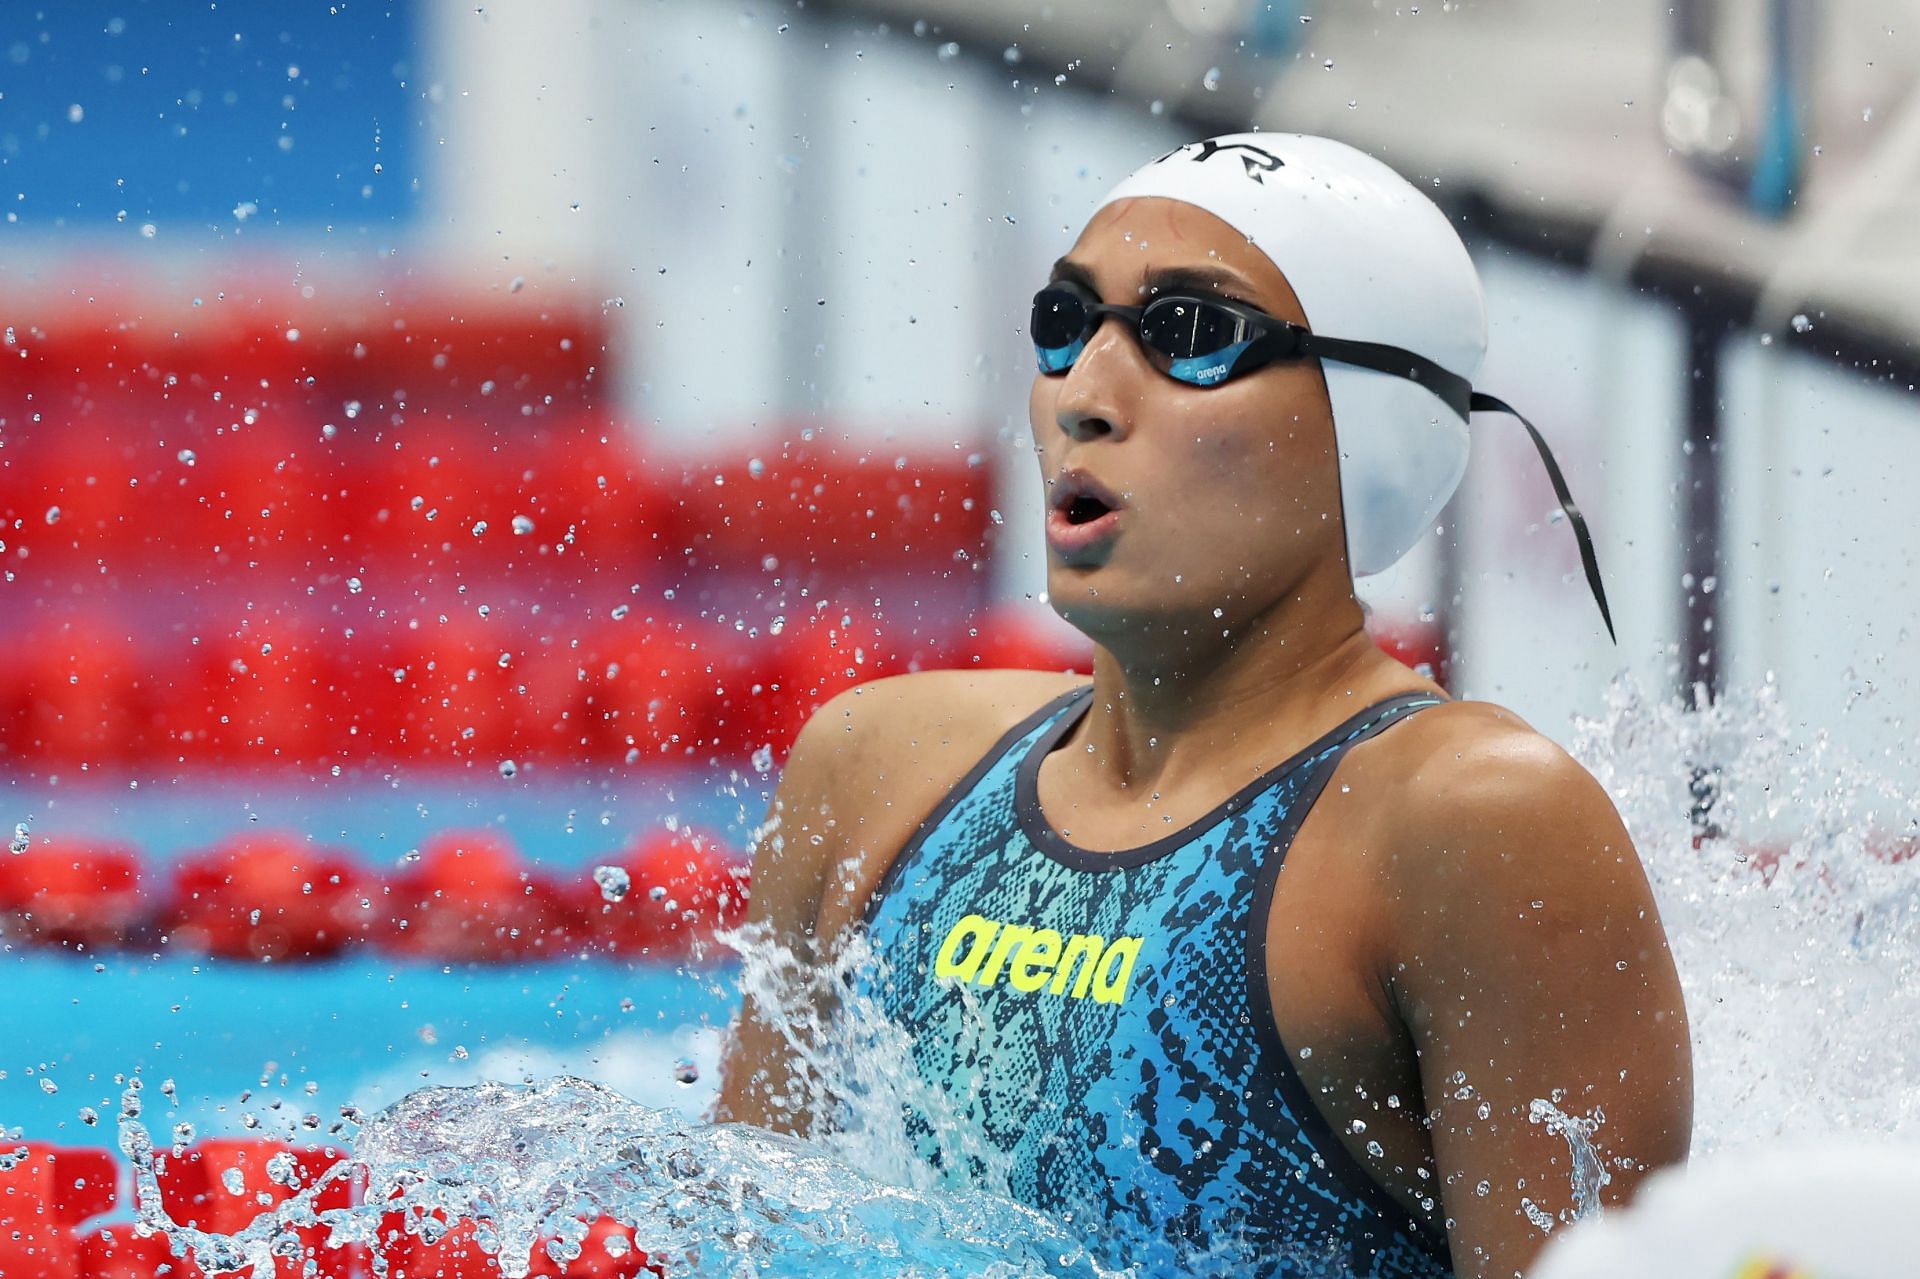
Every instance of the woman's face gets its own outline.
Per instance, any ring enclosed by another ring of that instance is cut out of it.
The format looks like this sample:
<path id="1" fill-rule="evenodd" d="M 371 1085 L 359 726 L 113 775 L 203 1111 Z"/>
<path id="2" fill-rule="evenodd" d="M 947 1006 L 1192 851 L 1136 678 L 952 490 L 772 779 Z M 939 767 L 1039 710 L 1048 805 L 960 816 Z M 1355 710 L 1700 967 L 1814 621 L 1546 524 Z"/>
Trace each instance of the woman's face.
<path id="1" fill-rule="evenodd" d="M 1181 384 L 1155 370 L 1125 323 L 1108 317 L 1066 373 L 1035 376 L 1030 397 L 1030 419 L 1048 499 L 1048 577 L 1050 601 L 1063 617 L 1094 638 L 1139 631 L 1147 623 L 1197 621 L 1219 632 L 1263 613 L 1280 599 L 1333 580 L 1349 595 L 1334 435 L 1324 380 L 1315 361 L 1282 361 L 1210 389 Z M 1160 197 L 1116 202 L 1097 213 L 1055 273 L 1077 277 L 1109 304 L 1142 305 L 1161 293 L 1207 293 L 1232 298 L 1303 326 L 1307 320 L 1286 279 L 1270 260 L 1224 221 L 1194 206 Z M 1078 526 L 1092 507 L 1065 513 L 1054 506 L 1080 476 L 1118 500 L 1118 510 Z"/>

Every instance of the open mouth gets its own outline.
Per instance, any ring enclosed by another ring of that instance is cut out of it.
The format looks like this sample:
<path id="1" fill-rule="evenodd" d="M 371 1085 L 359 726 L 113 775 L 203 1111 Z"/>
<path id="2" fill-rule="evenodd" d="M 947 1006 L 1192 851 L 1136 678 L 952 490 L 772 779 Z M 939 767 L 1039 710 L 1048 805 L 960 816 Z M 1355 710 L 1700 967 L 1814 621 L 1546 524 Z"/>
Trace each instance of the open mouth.
<path id="1" fill-rule="evenodd" d="M 1086 524 L 1103 516 L 1111 509 L 1099 499 L 1091 496 L 1081 495 L 1073 498 L 1066 506 L 1064 512 L 1068 523 L 1074 525 Z"/>

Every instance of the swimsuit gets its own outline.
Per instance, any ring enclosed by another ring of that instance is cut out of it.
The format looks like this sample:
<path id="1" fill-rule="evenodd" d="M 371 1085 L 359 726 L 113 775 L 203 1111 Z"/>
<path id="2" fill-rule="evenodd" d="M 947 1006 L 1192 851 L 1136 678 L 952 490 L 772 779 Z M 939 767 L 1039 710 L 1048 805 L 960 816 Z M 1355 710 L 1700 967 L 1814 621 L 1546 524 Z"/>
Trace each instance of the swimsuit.
<path id="1" fill-rule="evenodd" d="M 1049 824 L 1036 799 L 1039 765 L 1091 705 L 1091 685 L 1052 700 L 1003 736 L 921 825 L 875 892 L 866 921 L 881 967 L 860 982 L 911 1039 L 914 1066 L 998 1160 L 1014 1199 L 1072 1220 L 1083 1236 L 1108 1228 L 1121 1259 L 1150 1273 L 1207 1269 L 1206 1261 L 1283 1276 L 1351 1273 L 1366 1279 L 1438 1279 L 1452 1274 L 1444 1238 L 1405 1211 L 1347 1151 L 1313 1105 L 1274 1024 L 1265 959 L 1265 927 L 1277 875 L 1292 839 L 1346 749 L 1442 698 L 1404 693 L 1366 708 L 1187 827 L 1141 847 L 1112 853 L 1082 850 Z M 943 1161 L 936 1125 L 910 1107 L 903 1120 L 928 1159 Z"/>

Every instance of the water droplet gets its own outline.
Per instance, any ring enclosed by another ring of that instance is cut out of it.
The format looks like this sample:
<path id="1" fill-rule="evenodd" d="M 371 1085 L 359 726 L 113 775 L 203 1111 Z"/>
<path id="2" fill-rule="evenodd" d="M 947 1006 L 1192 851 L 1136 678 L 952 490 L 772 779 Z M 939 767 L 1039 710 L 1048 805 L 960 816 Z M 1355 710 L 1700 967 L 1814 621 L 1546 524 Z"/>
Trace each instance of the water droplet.
<path id="1" fill-rule="evenodd" d="M 593 870 L 592 875 L 603 899 L 612 903 L 616 903 L 624 899 L 631 887 L 631 879 L 629 873 L 621 867 L 610 865 L 600 865 Z"/>
<path id="2" fill-rule="evenodd" d="M 190 449 L 180 449 L 177 454 L 177 460 L 185 466 L 192 467 L 196 465 L 197 457 L 194 451 Z"/>
<path id="3" fill-rule="evenodd" d="M 951 61 L 960 55 L 961 50 L 958 42 L 948 42 L 938 46 L 937 55 L 942 62 Z"/>
<path id="4" fill-rule="evenodd" d="M 1367 1125 L 1364 1120 L 1357 1119 L 1351 1120 L 1348 1128 L 1349 1132 L 1355 1135 L 1364 1134 L 1367 1130 Z"/>
<path id="5" fill-rule="evenodd" d="M 1791 323 L 1794 331 L 1804 334 L 1811 331 L 1813 327 L 1812 320 L 1803 312 L 1792 317 Z"/>
<path id="6" fill-rule="evenodd" d="M 58 1086 L 52 1079 L 43 1075 L 39 1081 L 39 1086 L 42 1092 L 48 1095 L 55 1095 L 58 1091 Z"/>
<path id="7" fill-rule="evenodd" d="M 10 844 L 10 852 L 16 855 L 25 853 L 30 845 L 30 831 L 26 822 L 16 824 Z"/>
<path id="8" fill-rule="evenodd" d="M 758 775 L 765 776 L 771 771 L 773 764 L 773 755 L 770 744 L 763 744 L 753 752 L 751 759 L 753 768 Z"/>
<path id="9" fill-rule="evenodd" d="M 489 527 L 487 521 L 483 520 L 479 520 L 474 523 L 470 531 L 474 537 L 479 537 L 486 533 Z"/>
<path id="10" fill-rule="evenodd" d="M 622 620 L 628 616 L 630 612 L 630 605 L 622 604 L 615 607 L 611 610 L 611 617 L 615 620 Z"/>
<path id="11" fill-rule="evenodd" d="M 228 1193 L 237 1196 L 245 1195 L 246 1189 L 245 1178 L 238 1167 L 226 1169 L 221 1175 L 221 1181 Z"/>
<path id="12" fill-rule="evenodd" d="M 517 515 L 512 518 L 511 526 L 514 533 L 522 536 L 531 534 L 534 530 L 535 524 L 531 517 L 524 515 Z"/>
<path id="13" fill-rule="evenodd" d="M 515 760 L 509 759 L 502 761 L 499 766 L 499 773 L 504 778 L 513 778 L 517 773 L 519 768 Z"/>
<path id="14" fill-rule="evenodd" d="M 1222 73 L 1220 68 L 1216 66 L 1208 69 L 1203 76 L 1201 81 L 1203 89 L 1209 92 L 1217 91 L 1220 85 Z"/>
<path id="15" fill-rule="evenodd" d="M 699 1070 L 695 1063 L 689 1059 L 681 1058 L 674 1063 L 673 1070 L 673 1077 L 680 1085 L 691 1085 L 699 1080 Z"/>
<path id="16" fill-rule="evenodd" d="M 361 578 L 355 576 L 348 579 L 346 584 L 348 589 L 351 594 L 358 594 L 362 592 L 364 588 L 364 584 Z"/>
<path id="17" fill-rule="evenodd" d="M 60 507 L 56 505 L 48 508 L 45 514 L 45 523 L 50 526 L 57 524 L 61 517 L 62 513 Z"/>
<path id="18" fill-rule="evenodd" d="M 664 900 L 667 894 L 667 890 L 662 886 L 656 885 L 648 889 L 648 896 L 651 901 L 658 902 Z"/>

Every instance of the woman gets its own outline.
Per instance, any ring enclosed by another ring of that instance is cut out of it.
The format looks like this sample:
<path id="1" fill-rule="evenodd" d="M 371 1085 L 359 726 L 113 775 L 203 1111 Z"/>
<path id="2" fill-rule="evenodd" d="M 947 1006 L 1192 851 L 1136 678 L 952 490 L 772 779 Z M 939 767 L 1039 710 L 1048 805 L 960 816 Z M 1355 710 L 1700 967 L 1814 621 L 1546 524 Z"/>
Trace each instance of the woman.
<path id="1" fill-rule="evenodd" d="M 1382 163 L 1326 138 L 1248 133 L 1190 144 L 1142 168 L 1105 201 L 1034 302 L 1031 423 L 1047 488 L 1050 601 L 1096 644 L 1093 679 L 1015 671 L 918 673 L 853 689 L 820 708 L 794 744 L 755 869 L 754 916 L 773 939 L 822 964 L 864 934 L 886 966 L 869 990 L 913 1039 L 914 1065 L 1003 1168 L 1009 1194 L 1072 1220 L 1148 1270 L 1515 1276 L 1586 1194 L 1619 1201 L 1647 1171 L 1686 1156 L 1692 1072 L 1680 989 L 1642 868 L 1609 797 L 1574 760 L 1503 707 L 1458 699 L 1378 651 L 1363 628 L 1352 577 L 1386 568 L 1428 530 L 1465 470 L 1467 413 L 1502 404 L 1469 389 L 1485 348 L 1484 304 L 1471 260 L 1439 209 Z M 727 1063 L 718 1117 L 804 1131 L 813 1118 L 776 1011 L 747 1001 Z M 1604 1159 L 1604 1188 L 1571 1175 L 1583 1119 Z M 1602 603 L 1590 542 L 1541 441 Z M 944 1157 L 937 1126 L 907 1115 L 933 1157 Z"/>

